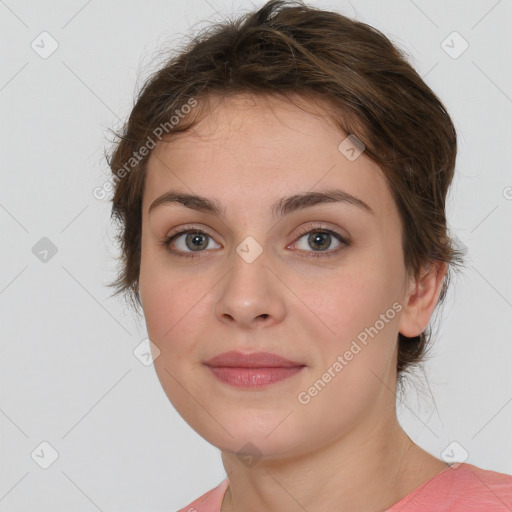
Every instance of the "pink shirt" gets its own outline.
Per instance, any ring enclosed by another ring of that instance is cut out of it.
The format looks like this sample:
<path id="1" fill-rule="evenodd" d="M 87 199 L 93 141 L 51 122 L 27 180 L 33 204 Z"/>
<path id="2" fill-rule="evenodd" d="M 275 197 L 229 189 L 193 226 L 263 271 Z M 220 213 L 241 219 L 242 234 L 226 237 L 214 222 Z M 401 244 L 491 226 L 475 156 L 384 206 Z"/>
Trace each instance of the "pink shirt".
<path id="1" fill-rule="evenodd" d="M 512 476 L 505 474 L 483 469 L 466 463 L 456 464 L 440 472 L 384 512 L 512 512 Z M 223 497 L 229 486 L 229 481 L 227 477 L 220 484 L 177 512 L 220 512 Z"/>

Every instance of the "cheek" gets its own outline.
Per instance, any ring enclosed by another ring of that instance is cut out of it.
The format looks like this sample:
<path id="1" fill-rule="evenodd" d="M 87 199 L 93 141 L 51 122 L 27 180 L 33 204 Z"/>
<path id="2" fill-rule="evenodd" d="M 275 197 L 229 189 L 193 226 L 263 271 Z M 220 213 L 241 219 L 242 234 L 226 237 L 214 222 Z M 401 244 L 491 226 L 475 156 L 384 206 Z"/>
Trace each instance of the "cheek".
<path id="1" fill-rule="evenodd" d="M 339 270 L 326 275 L 308 278 L 302 277 L 296 278 L 295 289 L 312 314 L 307 315 L 311 321 L 311 325 L 325 333 L 325 339 L 345 341 L 355 336 L 365 328 L 374 324 L 381 314 L 385 313 L 399 297 L 398 290 L 392 274 L 396 271 L 391 268 L 381 259 L 371 257 L 345 264 Z"/>
<path id="2" fill-rule="evenodd" d="M 192 334 L 197 328 L 209 307 L 205 296 L 212 285 L 196 273 L 192 274 L 176 266 L 172 267 L 165 265 L 165 261 L 148 253 L 141 260 L 141 268 L 139 282 L 139 288 L 148 334 L 151 340 L 163 351 L 173 350 L 177 357 L 181 353 L 191 349 L 190 342 L 196 338 Z"/>
<path id="3" fill-rule="evenodd" d="M 307 323 L 307 337 L 310 341 L 310 350 L 315 356 L 315 364 L 298 400 L 307 422 L 309 418 L 322 417 L 328 409 L 331 420 L 324 427 L 326 436 L 333 435 L 332 428 L 348 428 L 364 416 L 384 394 L 384 398 L 393 384 L 396 362 L 396 336 L 399 314 L 401 307 L 396 284 L 382 262 L 368 259 L 338 274 L 334 280 L 325 283 L 323 295 L 318 289 L 310 296 L 322 321 Z"/>
<path id="4" fill-rule="evenodd" d="M 308 313 L 308 321 L 304 321 L 306 338 L 314 341 L 310 348 L 316 359 L 311 383 L 318 379 L 331 382 L 327 387 L 331 390 L 316 402 L 333 399 L 340 401 L 348 408 L 371 399 L 379 382 L 378 376 L 386 382 L 394 369 L 399 314 L 401 310 L 398 273 L 400 268 L 381 252 L 369 252 L 366 257 L 352 260 L 329 279 L 317 279 L 315 287 L 312 280 L 307 287 L 300 288 L 303 297 L 316 316 Z"/>

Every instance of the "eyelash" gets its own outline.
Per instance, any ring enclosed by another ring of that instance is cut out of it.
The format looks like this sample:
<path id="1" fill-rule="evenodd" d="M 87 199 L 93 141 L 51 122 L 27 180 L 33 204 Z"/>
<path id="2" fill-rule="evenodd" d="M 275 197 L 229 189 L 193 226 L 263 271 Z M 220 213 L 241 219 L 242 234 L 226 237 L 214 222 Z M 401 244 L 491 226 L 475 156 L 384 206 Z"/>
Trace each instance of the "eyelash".
<path id="1" fill-rule="evenodd" d="M 333 230 L 319 226 L 313 227 L 309 226 L 301 229 L 295 242 L 307 234 L 318 232 L 331 234 L 340 241 L 342 245 L 336 249 L 327 251 L 302 251 L 309 253 L 306 257 L 311 257 L 315 258 L 328 257 L 335 255 L 346 247 L 350 245 L 348 241 L 340 234 Z M 194 228 L 195 229 L 186 228 L 165 238 L 161 243 L 170 253 L 178 257 L 189 258 L 194 258 L 199 257 L 199 254 L 205 251 L 198 251 L 198 254 L 176 251 L 169 248 L 169 246 L 173 240 L 184 234 L 192 233 L 204 235 L 210 238 L 214 238 L 210 234 L 200 229 Z"/>

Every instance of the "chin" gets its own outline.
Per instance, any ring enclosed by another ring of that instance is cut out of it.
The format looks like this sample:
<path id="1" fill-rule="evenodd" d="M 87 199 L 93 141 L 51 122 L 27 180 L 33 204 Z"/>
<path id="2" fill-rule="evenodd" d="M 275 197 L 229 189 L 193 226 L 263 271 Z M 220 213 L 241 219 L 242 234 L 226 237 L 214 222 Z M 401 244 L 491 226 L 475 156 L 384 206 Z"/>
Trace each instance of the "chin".
<path id="1" fill-rule="evenodd" d="M 282 411 L 266 411 L 247 411 L 243 413 L 221 415 L 217 414 L 216 419 L 221 425 L 225 426 L 225 430 L 210 418 L 200 424 L 189 424 L 204 439 L 222 451 L 240 455 L 246 452 L 255 457 L 275 458 L 294 455 L 305 445 L 312 441 L 304 438 L 305 433 L 304 429 L 290 421 L 292 414 L 284 421 L 288 413 Z"/>

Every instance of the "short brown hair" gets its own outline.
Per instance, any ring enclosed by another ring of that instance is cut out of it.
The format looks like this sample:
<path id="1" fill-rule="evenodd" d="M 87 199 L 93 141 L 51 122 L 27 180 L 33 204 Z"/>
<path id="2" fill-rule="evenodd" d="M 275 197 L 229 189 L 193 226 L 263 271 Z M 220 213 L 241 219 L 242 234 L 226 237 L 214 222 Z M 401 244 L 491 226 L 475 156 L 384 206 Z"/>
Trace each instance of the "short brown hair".
<path id="1" fill-rule="evenodd" d="M 464 252 L 455 246 L 447 232 L 445 200 L 454 173 L 457 145 L 456 131 L 443 104 L 406 60 L 405 54 L 377 29 L 339 14 L 307 6 L 301 1 L 271 0 L 255 12 L 210 26 L 196 36 L 147 79 L 123 128 L 107 160 L 114 176 L 115 185 L 111 213 L 121 228 L 117 237 L 121 250 L 121 266 L 116 280 L 108 286 L 116 287 L 115 294 L 124 292 L 137 311 L 141 304 L 138 290 L 141 250 L 142 203 L 148 154 L 136 160 L 134 154 L 164 128 L 167 134 L 185 131 L 196 123 L 199 116 L 183 115 L 183 106 L 194 100 L 204 110 L 213 95 L 248 93 L 279 96 L 288 100 L 294 95 L 318 100 L 333 107 L 337 115 L 336 121 L 345 134 L 354 134 L 365 146 L 365 153 L 381 167 L 400 213 L 404 259 L 408 274 L 418 278 L 422 267 L 436 260 L 446 262 L 448 266 L 439 301 L 445 298 L 451 269 L 462 263 Z M 399 333 L 397 375 L 423 360 L 431 332 L 428 327 L 419 337 L 409 339 Z"/>

